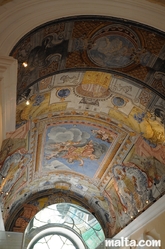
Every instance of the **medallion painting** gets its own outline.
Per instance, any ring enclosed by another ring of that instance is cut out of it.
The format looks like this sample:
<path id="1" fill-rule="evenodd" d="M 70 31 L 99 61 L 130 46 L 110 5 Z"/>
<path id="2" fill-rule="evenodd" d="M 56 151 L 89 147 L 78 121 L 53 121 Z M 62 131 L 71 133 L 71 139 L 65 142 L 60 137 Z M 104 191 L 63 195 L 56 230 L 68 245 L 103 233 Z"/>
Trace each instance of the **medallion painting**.
<path id="1" fill-rule="evenodd" d="M 103 28 L 96 32 L 92 38 L 92 43 L 91 47 L 87 52 L 89 57 L 93 63 L 97 64 L 97 65 L 102 67 L 117 68 L 122 68 L 127 66 L 133 63 L 133 59 L 132 55 L 134 51 L 136 51 L 137 48 L 140 43 L 138 36 L 131 30 L 130 29 L 120 25 L 111 25 Z"/>
<path id="2" fill-rule="evenodd" d="M 53 21 L 46 25 L 42 25 L 26 35 L 18 43 L 9 54 L 18 60 L 18 75 L 17 96 L 19 100 L 22 94 L 26 91 L 28 87 L 41 80 L 49 76 L 68 71 L 73 71 L 77 68 L 83 71 L 86 70 L 98 71 L 100 69 L 108 73 L 110 72 L 120 75 L 125 78 L 134 80 L 140 84 L 151 87 L 162 96 L 165 92 L 163 84 L 163 80 L 165 72 L 164 68 L 165 62 L 164 57 L 165 45 L 165 39 L 159 31 L 155 30 L 150 31 L 149 27 L 129 22 L 122 23 L 120 19 L 106 19 L 99 17 L 92 18 L 86 17 L 82 17 L 77 20 L 77 18 L 71 18 L 65 22 L 64 20 Z M 89 85 L 89 81 L 87 87 L 82 83 L 82 89 L 78 89 L 78 93 L 85 91 Z M 64 76 L 61 80 L 65 83 L 68 79 Z M 27 62 L 28 67 L 23 67 L 23 62 Z M 73 83 L 77 79 L 70 79 L 70 82 Z M 93 95 L 98 94 L 97 89 Z M 102 91 L 106 88 L 103 86 Z M 161 75 L 157 78 L 157 74 Z"/>
<path id="3" fill-rule="evenodd" d="M 86 126 L 79 124 L 64 124 L 59 126 L 51 126 L 47 128 L 46 135 L 46 139 L 44 147 L 43 169 L 48 170 L 72 170 L 85 175 L 89 177 L 94 177 L 95 174 L 99 167 L 102 163 L 112 144 L 116 137 L 116 134 L 110 131 L 103 129 L 99 129 L 94 127 L 90 125 Z"/>
<path id="4" fill-rule="evenodd" d="M 104 100 L 110 96 L 109 86 L 111 81 L 111 74 L 100 72 L 90 71 L 86 71 L 88 72 L 85 72 L 84 76 L 80 85 L 75 88 L 75 90 L 74 90 L 76 95 L 81 97 L 81 96 L 85 98 L 85 102 L 90 103 L 93 101 L 96 105 L 97 100 Z"/>

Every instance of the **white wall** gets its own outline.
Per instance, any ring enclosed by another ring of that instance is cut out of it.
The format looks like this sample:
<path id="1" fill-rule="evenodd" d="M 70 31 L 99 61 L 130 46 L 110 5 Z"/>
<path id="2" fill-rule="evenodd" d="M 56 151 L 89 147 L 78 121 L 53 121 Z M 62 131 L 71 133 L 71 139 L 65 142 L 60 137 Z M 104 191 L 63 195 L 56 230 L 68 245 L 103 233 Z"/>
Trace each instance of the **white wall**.
<path id="1" fill-rule="evenodd" d="M 22 242 L 23 234 L 21 233 L 12 232 L 8 232 L 0 231 L 0 248 L 3 249 L 21 249 L 22 247 Z"/>

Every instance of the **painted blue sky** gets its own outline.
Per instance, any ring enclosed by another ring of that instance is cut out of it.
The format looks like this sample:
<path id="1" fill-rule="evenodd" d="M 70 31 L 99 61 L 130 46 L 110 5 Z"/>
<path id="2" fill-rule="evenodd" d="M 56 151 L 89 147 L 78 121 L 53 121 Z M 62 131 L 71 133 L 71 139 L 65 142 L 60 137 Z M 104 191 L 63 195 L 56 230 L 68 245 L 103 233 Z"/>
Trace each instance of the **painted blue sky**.
<path id="1" fill-rule="evenodd" d="M 46 135 L 46 139 L 44 147 L 44 151 L 43 168 L 50 170 L 56 169 L 60 170 L 65 169 L 72 170 L 77 172 L 88 176 L 92 178 L 95 174 L 106 153 L 110 147 L 111 143 L 103 140 L 97 136 L 97 132 L 105 133 L 105 130 L 101 130 L 93 126 L 89 126 L 78 124 L 64 124 L 59 126 L 51 126 L 47 128 Z M 94 156 L 93 160 L 88 156 L 80 156 L 80 160 L 75 160 L 71 161 L 67 155 L 68 148 L 72 146 L 72 148 L 78 148 L 77 151 L 82 148 L 86 148 L 84 147 L 91 143 L 95 151 L 91 152 Z"/>

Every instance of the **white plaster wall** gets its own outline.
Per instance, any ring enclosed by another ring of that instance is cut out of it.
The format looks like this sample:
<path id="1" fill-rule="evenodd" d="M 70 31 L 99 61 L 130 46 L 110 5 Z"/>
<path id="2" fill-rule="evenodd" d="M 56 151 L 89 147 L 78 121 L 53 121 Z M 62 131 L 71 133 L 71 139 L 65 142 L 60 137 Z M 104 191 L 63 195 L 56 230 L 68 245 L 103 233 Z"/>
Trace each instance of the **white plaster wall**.
<path id="1" fill-rule="evenodd" d="M 22 244 L 23 234 L 21 233 L 14 232 L 10 232 L 0 231 L 0 248 L 3 249 L 20 249 L 22 248 Z"/>

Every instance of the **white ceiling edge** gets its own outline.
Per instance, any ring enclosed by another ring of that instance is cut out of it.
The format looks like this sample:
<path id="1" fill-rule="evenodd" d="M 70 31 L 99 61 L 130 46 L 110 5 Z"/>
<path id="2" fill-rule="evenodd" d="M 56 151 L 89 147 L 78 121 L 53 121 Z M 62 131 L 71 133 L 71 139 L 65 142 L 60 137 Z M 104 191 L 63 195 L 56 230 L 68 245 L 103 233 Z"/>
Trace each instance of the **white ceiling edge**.
<path id="1" fill-rule="evenodd" d="M 158 29 L 165 32 L 164 18 L 165 14 L 165 7 L 155 4 L 151 3 L 146 0 L 137 0 L 139 1 L 131 0 L 74 0 L 70 0 L 68 5 L 68 0 L 62 0 L 58 1 L 52 0 L 35 0 L 31 1 L 27 0 L 22 1 L 20 0 L 14 0 L 0 7 L 0 35 L 1 39 L 0 44 L 0 54 L 3 55 L 9 55 L 9 54 L 14 46 L 23 36 L 34 28 L 46 22 L 60 18 L 72 16 L 83 15 L 92 15 L 109 16 L 121 18 L 131 20 L 145 24 Z"/>
<path id="2" fill-rule="evenodd" d="M 142 228 L 150 222 L 158 217 L 161 213 L 165 212 L 165 195 L 162 197 L 154 203 L 147 209 L 135 219 L 127 226 L 123 229 L 117 234 L 112 238 L 116 239 L 120 239 L 122 237 L 126 238 L 132 235 L 136 232 Z"/>

